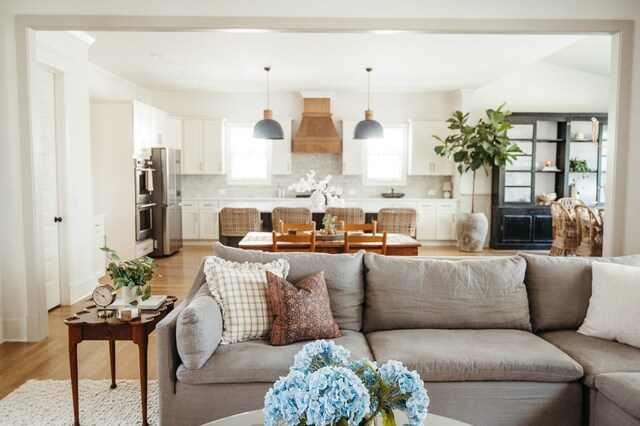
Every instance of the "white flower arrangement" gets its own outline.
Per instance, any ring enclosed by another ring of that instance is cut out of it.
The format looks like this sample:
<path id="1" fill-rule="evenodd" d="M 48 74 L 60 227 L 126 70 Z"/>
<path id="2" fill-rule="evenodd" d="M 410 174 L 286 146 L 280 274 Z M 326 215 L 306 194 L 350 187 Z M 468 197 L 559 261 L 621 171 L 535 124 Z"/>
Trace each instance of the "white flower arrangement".
<path id="1" fill-rule="evenodd" d="M 339 199 L 342 194 L 343 189 L 329 184 L 332 179 L 332 175 L 328 175 L 323 179 L 317 182 L 315 178 L 316 173 L 313 169 L 306 173 L 306 178 L 302 178 L 296 183 L 289 185 L 288 190 L 292 190 L 299 193 L 320 192 L 330 204 L 337 199 Z"/>

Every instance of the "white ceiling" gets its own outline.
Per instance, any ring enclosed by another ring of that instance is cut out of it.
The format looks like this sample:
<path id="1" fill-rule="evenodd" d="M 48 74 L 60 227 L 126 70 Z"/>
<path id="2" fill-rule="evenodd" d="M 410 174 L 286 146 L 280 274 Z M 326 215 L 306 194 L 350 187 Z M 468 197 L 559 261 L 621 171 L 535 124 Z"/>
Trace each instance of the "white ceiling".
<path id="1" fill-rule="evenodd" d="M 534 62 L 546 59 L 559 65 L 574 67 L 600 75 L 608 74 L 610 36 L 552 35 L 468 35 L 401 33 L 343 33 L 219 32 L 90 32 L 97 40 L 89 49 L 90 61 L 151 91 L 187 91 L 260 92 L 266 89 L 265 65 L 271 65 L 270 81 L 272 92 L 294 92 L 304 90 L 333 91 L 366 91 L 367 78 L 364 68 L 372 65 L 371 85 L 373 92 L 435 92 L 459 89 L 475 89 Z"/>

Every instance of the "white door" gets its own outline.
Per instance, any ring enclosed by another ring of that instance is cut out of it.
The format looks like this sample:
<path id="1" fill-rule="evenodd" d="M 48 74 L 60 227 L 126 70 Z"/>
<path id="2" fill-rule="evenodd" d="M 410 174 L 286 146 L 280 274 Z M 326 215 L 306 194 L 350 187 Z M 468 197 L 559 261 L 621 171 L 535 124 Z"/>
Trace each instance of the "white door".
<path id="1" fill-rule="evenodd" d="M 55 90 L 55 75 L 50 71 L 40 68 L 38 72 L 38 94 L 39 102 L 38 109 L 40 132 L 40 144 L 41 166 L 39 171 L 40 175 L 43 221 L 43 234 L 47 309 L 51 309 L 61 304 L 59 257 L 59 222 L 55 220 L 59 216 L 58 207 L 57 166 L 56 131 Z"/>

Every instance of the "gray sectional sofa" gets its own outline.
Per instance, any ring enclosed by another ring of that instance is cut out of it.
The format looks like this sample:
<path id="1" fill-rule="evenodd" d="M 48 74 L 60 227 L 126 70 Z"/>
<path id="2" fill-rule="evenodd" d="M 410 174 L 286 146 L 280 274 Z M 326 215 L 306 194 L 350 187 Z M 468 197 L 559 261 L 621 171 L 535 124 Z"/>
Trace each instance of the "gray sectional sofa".
<path id="1" fill-rule="evenodd" d="M 429 411 L 476 425 L 640 425 L 640 349 L 622 344 L 584 336 L 575 332 L 585 317 L 591 291 L 591 260 L 528 255 L 495 258 L 451 259 L 386 257 L 373 254 L 337 255 L 314 253 L 271 253 L 241 250 L 215 244 L 213 254 L 232 261 L 266 262 L 285 256 L 291 265 L 288 280 L 293 282 L 317 271 L 324 270 L 334 316 L 343 336 L 332 340 L 350 350 L 353 358 L 367 357 L 381 363 L 393 358 L 418 371 L 425 381 L 431 400 Z M 276 348 L 263 339 L 219 346 L 222 327 L 220 311 L 208 292 L 202 265 L 187 298 L 156 327 L 161 418 L 162 425 L 197 425 L 232 414 L 262 408 L 265 393 L 280 376 L 286 375 L 295 355 L 306 341 Z M 640 266 L 640 256 L 629 256 L 604 260 Z"/>

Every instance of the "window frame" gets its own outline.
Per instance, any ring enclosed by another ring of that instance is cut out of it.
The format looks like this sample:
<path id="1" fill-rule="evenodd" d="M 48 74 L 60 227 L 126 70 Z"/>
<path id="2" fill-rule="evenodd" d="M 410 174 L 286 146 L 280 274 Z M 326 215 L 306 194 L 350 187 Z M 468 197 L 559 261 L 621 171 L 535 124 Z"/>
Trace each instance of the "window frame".
<path id="1" fill-rule="evenodd" d="M 403 131 L 402 152 L 401 165 L 402 169 L 401 174 L 401 178 L 393 180 L 373 179 L 368 178 L 369 161 L 368 160 L 368 144 L 369 140 L 363 140 L 361 152 L 362 158 L 362 182 L 363 186 L 386 186 L 390 185 L 397 186 L 407 186 L 408 166 L 408 152 L 409 146 L 408 142 L 409 138 L 409 123 L 381 123 L 384 130 L 385 129 L 400 129 Z"/>
<path id="2" fill-rule="evenodd" d="M 262 140 L 266 145 L 266 176 L 264 179 L 248 178 L 239 178 L 233 177 L 233 173 L 232 160 L 233 154 L 231 136 L 231 129 L 236 128 L 253 128 L 256 123 L 238 122 L 225 122 L 225 155 L 227 184 L 231 186 L 268 186 L 272 184 L 272 151 L 273 153 L 272 141 L 268 140 Z"/>

